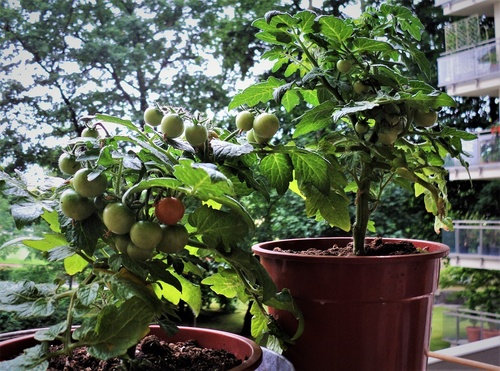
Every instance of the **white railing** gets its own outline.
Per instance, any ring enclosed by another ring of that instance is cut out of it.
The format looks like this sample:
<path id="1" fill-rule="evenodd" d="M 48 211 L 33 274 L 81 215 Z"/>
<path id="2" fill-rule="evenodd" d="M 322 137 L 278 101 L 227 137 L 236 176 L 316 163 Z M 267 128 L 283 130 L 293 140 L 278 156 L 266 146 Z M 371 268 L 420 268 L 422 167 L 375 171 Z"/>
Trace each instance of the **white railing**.
<path id="1" fill-rule="evenodd" d="M 500 336 L 500 314 L 491 313 L 471 310 L 460 307 L 455 308 L 449 308 L 443 315 L 443 321 L 445 330 L 443 334 L 443 339 L 452 345 L 456 345 L 485 339 L 497 336 Z"/>
<path id="2" fill-rule="evenodd" d="M 500 49 L 500 40 L 490 40 L 474 47 L 444 55 L 443 57 L 438 58 L 438 85 L 441 87 L 472 80 L 489 77 L 500 77 L 500 65 L 498 56 Z"/>
<path id="3" fill-rule="evenodd" d="M 449 232 L 443 232 L 443 242 L 450 247 L 450 254 L 466 254 L 477 255 L 500 256 L 500 220 L 457 220 L 453 222 L 454 230 Z"/>
<path id="4" fill-rule="evenodd" d="M 488 163 L 500 163 L 500 132 L 493 133 L 489 130 L 477 133 L 478 135 L 477 139 L 470 141 L 466 141 L 462 142 L 463 150 L 471 156 L 464 159 L 472 166 Z M 461 166 L 460 162 L 456 159 L 451 160 L 449 158 L 445 166 Z"/>

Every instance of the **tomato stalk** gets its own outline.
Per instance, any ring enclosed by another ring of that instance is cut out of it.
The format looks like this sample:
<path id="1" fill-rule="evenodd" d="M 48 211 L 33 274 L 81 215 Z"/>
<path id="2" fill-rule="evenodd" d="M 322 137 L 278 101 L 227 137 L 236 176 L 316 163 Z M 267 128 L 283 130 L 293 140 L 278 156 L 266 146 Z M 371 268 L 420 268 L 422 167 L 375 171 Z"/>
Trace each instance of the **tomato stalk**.
<path id="1" fill-rule="evenodd" d="M 366 255 L 365 243 L 366 233 L 371 212 L 369 207 L 370 201 L 371 177 L 373 170 L 369 164 L 361 164 L 361 177 L 357 182 L 358 188 L 356 196 L 356 219 L 353 225 L 353 247 L 355 255 Z"/>

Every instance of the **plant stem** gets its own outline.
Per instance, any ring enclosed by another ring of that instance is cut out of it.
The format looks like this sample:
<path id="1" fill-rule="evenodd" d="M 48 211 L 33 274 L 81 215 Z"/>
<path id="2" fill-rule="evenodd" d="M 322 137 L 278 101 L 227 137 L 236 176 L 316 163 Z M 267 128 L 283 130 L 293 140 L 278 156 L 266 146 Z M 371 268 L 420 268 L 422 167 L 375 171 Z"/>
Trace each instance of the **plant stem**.
<path id="1" fill-rule="evenodd" d="M 353 228 L 353 246 L 355 255 L 366 255 L 365 242 L 366 232 L 370 216 L 370 210 L 369 206 L 372 169 L 370 164 L 362 164 L 361 175 L 358 184 L 358 188 L 356 196 L 356 219 Z"/>

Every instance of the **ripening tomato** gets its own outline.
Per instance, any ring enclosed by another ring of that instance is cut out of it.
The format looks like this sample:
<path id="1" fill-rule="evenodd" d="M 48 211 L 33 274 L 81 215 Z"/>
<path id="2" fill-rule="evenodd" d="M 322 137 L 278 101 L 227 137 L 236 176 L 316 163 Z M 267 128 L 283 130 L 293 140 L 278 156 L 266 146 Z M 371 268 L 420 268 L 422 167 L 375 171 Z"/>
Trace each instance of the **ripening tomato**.
<path id="1" fill-rule="evenodd" d="M 189 238 L 189 234 L 187 230 L 184 225 L 179 224 L 174 225 L 166 225 L 162 226 L 163 234 L 162 240 L 160 242 L 157 246 L 157 250 L 162 252 L 169 253 L 176 253 L 182 251 L 187 244 Z"/>
<path id="2" fill-rule="evenodd" d="M 155 214 L 159 221 L 164 224 L 169 225 L 174 225 L 178 223 L 184 215 L 185 211 L 185 207 L 182 201 L 177 198 L 173 197 L 166 197 L 157 202 L 155 206 Z"/>

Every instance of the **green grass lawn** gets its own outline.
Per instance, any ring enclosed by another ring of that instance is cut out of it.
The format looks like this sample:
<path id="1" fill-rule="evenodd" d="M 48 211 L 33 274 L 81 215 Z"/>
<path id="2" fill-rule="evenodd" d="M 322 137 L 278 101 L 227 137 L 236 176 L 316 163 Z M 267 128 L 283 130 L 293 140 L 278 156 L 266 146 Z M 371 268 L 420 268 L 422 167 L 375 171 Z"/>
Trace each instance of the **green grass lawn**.
<path id="1" fill-rule="evenodd" d="M 430 350 L 433 351 L 441 349 L 447 348 L 451 345 L 442 339 L 443 338 L 444 324 L 444 318 L 443 314 L 446 308 L 442 306 L 434 306 L 433 310 L 430 345 Z"/>

